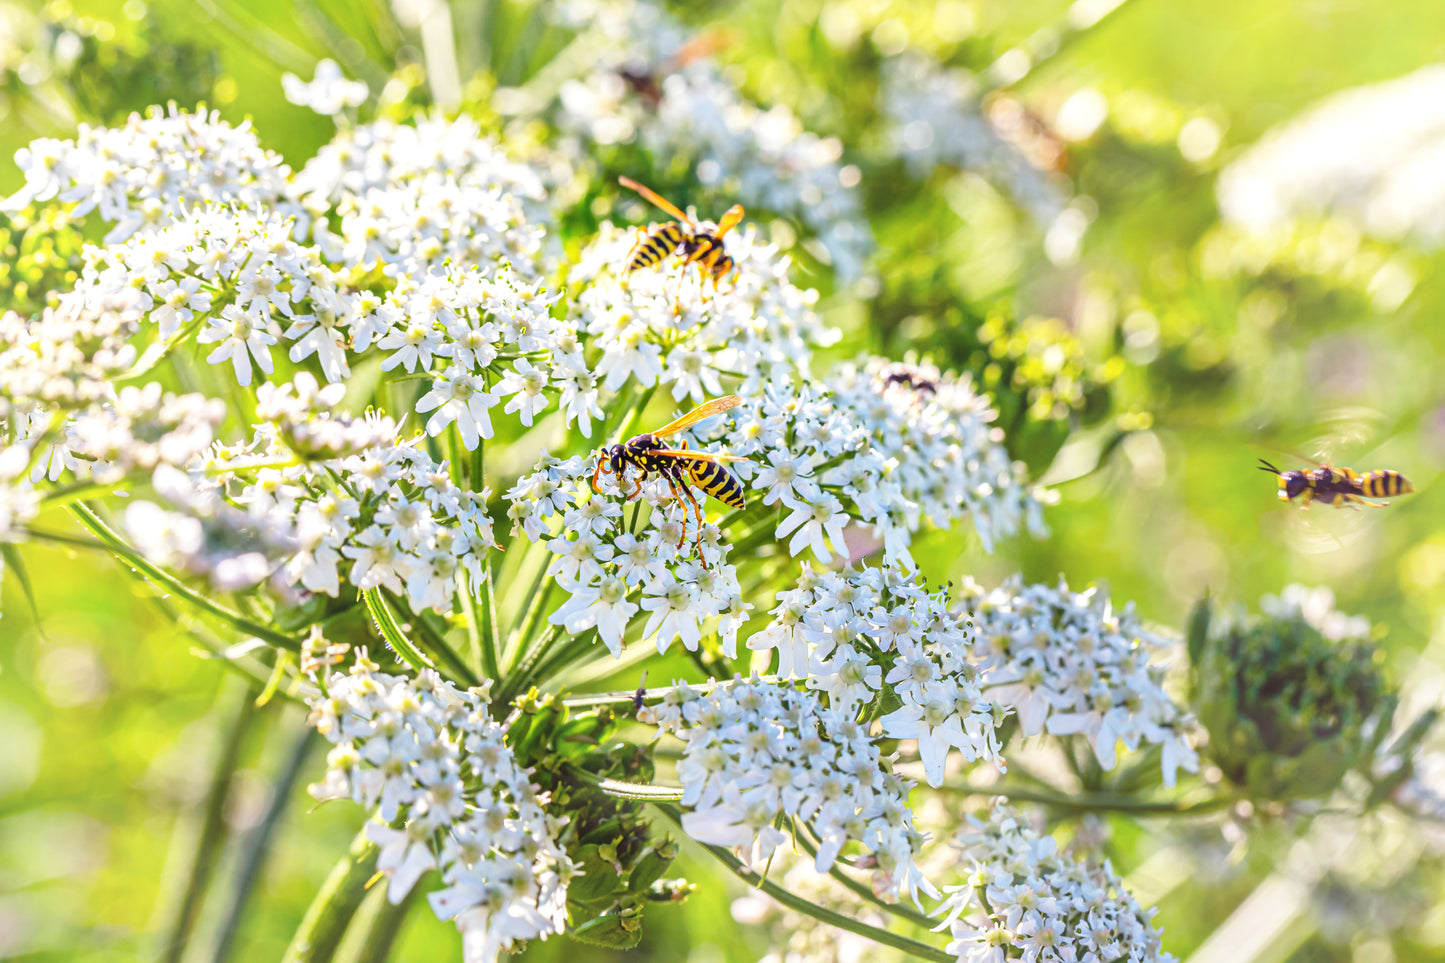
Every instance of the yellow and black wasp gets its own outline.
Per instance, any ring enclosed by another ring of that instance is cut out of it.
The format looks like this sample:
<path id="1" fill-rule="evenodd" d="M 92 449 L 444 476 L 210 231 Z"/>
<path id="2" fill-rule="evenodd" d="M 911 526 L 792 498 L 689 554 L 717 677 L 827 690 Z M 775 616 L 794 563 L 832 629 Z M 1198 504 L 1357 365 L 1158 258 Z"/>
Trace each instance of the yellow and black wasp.
<path id="1" fill-rule="evenodd" d="M 1351 469 L 1319 465 L 1316 469 L 1283 471 L 1261 458 L 1260 469 L 1276 474 L 1278 481 L 1278 499 L 1291 502 L 1298 497 L 1303 508 L 1316 501 L 1337 507 L 1348 506 L 1357 510 L 1359 503 L 1381 508 L 1385 503 L 1365 502 L 1364 498 L 1384 498 L 1414 492 L 1413 486 L 1402 474 L 1392 470 L 1375 470 L 1361 475 Z"/>
<path id="2" fill-rule="evenodd" d="M 676 253 L 682 253 L 684 272 L 688 264 L 696 264 L 702 278 L 711 280 L 714 289 L 737 265 L 724 249 L 723 237 L 742 220 L 744 213 L 743 205 L 733 205 L 714 228 L 701 225 L 680 209 L 647 187 L 626 177 L 620 177 L 619 181 L 677 219 L 660 225 L 651 225 L 647 230 L 639 229 L 641 237 L 628 256 L 625 272 L 653 266 Z"/>
<path id="3" fill-rule="evenodd" d="M 642 492 L 642 483 L 654 474 L 660 475 L 667 483 L 677 503 L 690 504 L 697 517 L 698 556 L 702 559 L 701 532 L 705 519 L 704 511 L 691 490 L 696 487 L 729 507 L 740 509 L 746 504 L 743 484 L 723 466 L 727 462 L 747 460 L 737 456 L 688 449 L 685 439 L 677 449 L 666 448 L 660 439 L 681 431 L 707 418 L 740 405 L 743 400 L 736 396 L 727 396 L 704 403 L 655 431 L 636 435 L 624 442 L 601 448 L 597 453 L 598 463 L 592 479 L 593 490 L 598 492 L 601 475 L 614 474 L 628 501 L 636 499 Z M 626 470 L 631 465 L 640 473 L 634 480 L 635 487 L 629 492 L 626 487 Z M 683 531 L 678 547 L 685 545 L 690 514 L 685 513 Z"/>

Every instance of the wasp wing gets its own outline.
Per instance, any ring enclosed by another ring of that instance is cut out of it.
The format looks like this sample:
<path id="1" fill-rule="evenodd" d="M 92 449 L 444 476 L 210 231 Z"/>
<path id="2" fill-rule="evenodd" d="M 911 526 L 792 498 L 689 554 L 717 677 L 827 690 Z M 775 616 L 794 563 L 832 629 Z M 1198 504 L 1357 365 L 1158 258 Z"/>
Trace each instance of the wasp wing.
<path id="1" fill-rule="evenodd" d="M 619 180 L 622 185 L 632 189 L 661 209 L 682 221 L 693 225 L 693 219 L 667 200 L 649 188 L 623 175 Z"/>
<path id="2" fill-rule="evenodd" d="M 647 456 L 657 456 L 697 462 L 713 462 L 722 464 L 745 461 L 749 461 L 746 457 L 714 452 L 690 450 L 654 449 L 646 452 Z"/>
<path id="3" fill-rule="evenodd" d="M 650 433 L 660 437 L 679 432 L 707 418 L 738 406 L 742 404 L 742 398 L 734 395 L 711 400 L 697 407 L 664 426 Z"/>

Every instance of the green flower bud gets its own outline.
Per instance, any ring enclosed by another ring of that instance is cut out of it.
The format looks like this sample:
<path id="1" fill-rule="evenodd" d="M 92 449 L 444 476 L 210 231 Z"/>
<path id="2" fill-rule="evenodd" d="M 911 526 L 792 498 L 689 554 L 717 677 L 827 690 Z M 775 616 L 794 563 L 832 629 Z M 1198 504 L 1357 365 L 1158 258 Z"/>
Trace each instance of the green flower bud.
<path id="1" fill-rule="evenodd" d="M 1367 768 L 1380 734 L 1386 730 L 1395 704 L 1380 668 L 1381 656 L 1362 620 L 1344 620 L 1336 611 L 1320 612 L 1320 606 L 1293 606 L 1288 589 L 1283 604 L 1266 605 L 1267 615 L 1218 618 L 1207 597 L 1197 604 L 1188 623 L 1188 643 L 1193 671 L 1195 712 L 1210 735 L 1207 756 L 1250 798 L 1273 800 L 1327 795 L 1337 787 L 1348 770 Z M 1336 631 L 1343 624 L 1349 633 Z"/>

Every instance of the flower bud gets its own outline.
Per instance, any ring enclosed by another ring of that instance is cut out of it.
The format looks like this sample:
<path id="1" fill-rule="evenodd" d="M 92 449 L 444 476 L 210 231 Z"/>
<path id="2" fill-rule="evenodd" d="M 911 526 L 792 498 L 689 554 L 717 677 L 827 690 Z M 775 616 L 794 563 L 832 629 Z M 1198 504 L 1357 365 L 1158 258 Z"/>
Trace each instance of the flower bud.
<path id="1" fill-rule="evenodd" d="M 1195 711 L 1211 737 L 1207 752 L 1226 777 L 1252 799 L 1281 799 L 1320 796 L 1335 790 L 1348 770 L 1367 765 L 1380 733 L 1386 730 L 1394 704 L 1380 669 L 1380 654 L 1368 635 L 1368 622 L 1343 619 L 1320 591 L 1300 605 L 1304 592 L 1292 585 L 1279 600 L 1266 597 L 1263 616 L 1218 618 L 1207 597 L 1196 604 L 1188 626 L 1188 644 L 1193 670 Z"/>

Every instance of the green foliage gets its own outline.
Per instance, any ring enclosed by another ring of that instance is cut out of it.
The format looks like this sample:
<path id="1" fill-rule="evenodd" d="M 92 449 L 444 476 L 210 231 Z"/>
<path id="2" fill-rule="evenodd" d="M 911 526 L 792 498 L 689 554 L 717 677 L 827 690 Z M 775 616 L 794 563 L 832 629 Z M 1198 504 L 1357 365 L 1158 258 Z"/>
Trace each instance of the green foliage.
<path id="1" fill-rule="evenodd" d="M 11 212 L 0 211 L 0 305 L 27 314 L 34 314 L 44 307 L 47 293 L 63 290 L 72 285 L 78 276 L 81 252 L 85 239 L 78 223 L 65 211 L 51 205 L 33 205 L 21 211 Z"/>

